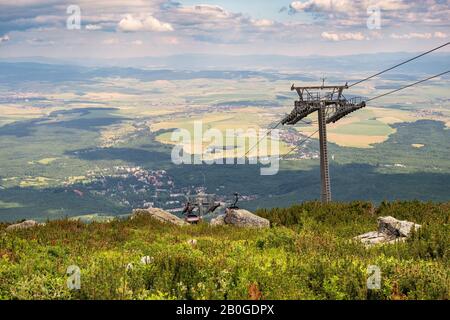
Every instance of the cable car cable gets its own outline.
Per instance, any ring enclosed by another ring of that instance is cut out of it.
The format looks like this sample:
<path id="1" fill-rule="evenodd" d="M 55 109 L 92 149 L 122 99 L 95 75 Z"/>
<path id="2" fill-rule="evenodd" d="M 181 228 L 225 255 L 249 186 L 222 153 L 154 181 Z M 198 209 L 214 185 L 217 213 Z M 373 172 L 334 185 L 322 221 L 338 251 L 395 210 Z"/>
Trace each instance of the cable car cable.
<path id="1" fill-rule="evenodd" d="M 416 82 L 402 87 L 380 95 L 374 97 L 367 100 L 365 101 L 367 102 L 372 101 L 374 100 L 382 97 L 405 89 L 419 84 L 432 79 L 436 78 L 445 74 L 450 73 L 450 70 L 449 70 L 447 71 L 446 71 L 436 75 L 430 77 Z"/>
<path id="2" fill-rule="evenodd" d="M 386 72 L 394 69 L 400 66 L 410 62 L 428 54 L 444 47 L 450 44 L 450 42 L 448 42 L 444 44 L 430 50 L 400 63 L 393 66 L 377 73 L 364 79 L 358 81 L 348 86 L 348 88 L 352 87 L 356 85 L 371 79 Z"/>

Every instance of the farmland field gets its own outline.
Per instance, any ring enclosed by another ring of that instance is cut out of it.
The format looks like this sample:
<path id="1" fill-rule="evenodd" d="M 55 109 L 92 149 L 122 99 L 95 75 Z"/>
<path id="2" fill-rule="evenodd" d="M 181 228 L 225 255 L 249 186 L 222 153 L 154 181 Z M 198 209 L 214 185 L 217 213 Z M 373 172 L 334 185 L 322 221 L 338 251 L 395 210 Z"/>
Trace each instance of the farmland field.
<path id="1" fill-rule="evenodd" d="M 0 82 L 0 220 L 14 220 L 32 217 L 40 220 L 69 216 L 106 217 L 128 213 L 134 208 L 152 204 L 168 209 L 179 209 L 185 201 L 183 195 L 201 190 L 215 194 L 222 201 L 230 201 L 235 191 L 243 195 L 241 205 L 251 209 L 267 206 L 281 206 L 319 197 L 318 152 L 317 135 L 298 149 L 295 145 L 317 129 L 317 119 L 310 117 L 295 127 L 279 127 L 280 156 L 291 152 L 280 164 L 280 172 L 274 176 L 260 177 L 260 165 L 245 166 L 233 165 L 218 166 L 205 164 L 182 168 L 172 163 L 171 152 L 175 143 L 170 138 L 175 129 L 185 129 L 192 134 L 194 121 L 202 121 L 202 131 L 217 129 L 225 138 L 236 138 L 225 134 L 227 129 L 267 129 L 275 125 L 279 119 L 291 111 L 296 94 L 290 91 L 290 84 L 309 84 L 317 81 L 313 75 L 256 71 L 215 71 L 193 72 L 161 70 L 119 69 L 85 69 L 81 75 L 77 68 L 69 73 L 57 66 L 35 64 L 27 65 L 37 78 L 30 78 L 26 87 L 20 80 L 21 64 L 3 64 L 5 72 Z M 402 199 L 446 200 L 448 196 L 450 167 L 448 150 L 450 110 L 444 87 L 436 83 L 424 86 L 428 93 L 426 100 L 414 92 L 400 93 L 398 100 L 391 97 L 356 112 L 328 127 L 329 148 L 332 153 L 333 196 L 338 200 L 368 199 L 378 202 L 395 196 Z M 208 154 L 204 159 L 216 159 L 248 150 L 256 143 L 256 136 L 249 132 L 235 147 L 225 141 L 225 150 L 215 149 L 213 154 Z M 401 80 L 379 79 L 369 86 L 365 85 L 353 90 L 355 95 L 370 96 L 374 88 L 401 85 Z M 363 179 L 377 185 L 390 180 L 392 187 L 376 191 L 361 186 L 357 180 Z M 61 73 L 57 82 L 40 73 L 41 67 Z M 194 145 L 188 144 L 183 146 L 188 153 L 195 154 Z M 274 141 L 269 137 L 267 155 L 276 154 L 270 147 Z M 337 81 L 341 77 L 337 72 L 329 81 Z M 201 142 L 203 151 L 209 146 L 206 142 Z M 417 191 L 418 182 L 424 186 Z"/>

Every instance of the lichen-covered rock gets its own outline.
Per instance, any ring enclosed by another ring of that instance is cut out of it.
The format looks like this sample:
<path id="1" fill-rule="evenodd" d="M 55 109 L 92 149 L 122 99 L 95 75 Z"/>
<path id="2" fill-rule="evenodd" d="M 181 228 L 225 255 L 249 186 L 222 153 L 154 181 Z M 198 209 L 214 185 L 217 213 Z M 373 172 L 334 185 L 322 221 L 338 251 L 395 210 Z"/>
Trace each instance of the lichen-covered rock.
<path id="1" fill-rule="evenodd" d="M 133 210 L 133 216 L 140 215 L 148 215 L 153 218 L 159 221 L 166 223 L 170 223 L 176 225 L 187 225 L 187 223 L 182 219 L 164 210 L 157 208 L 150 208 L 146 209 L 137 209 Z"/>
<path id="2" fill-rule="evenodd" d="M 418 230 L 421 226 L 412 222 L 406 221 L 398 220 L 390 216 L 385 217 L 378 217 L 378 230 L 370 232 L 354 237 L 354 241 L 355 240 L 359 241 L 368 246 L 371 246 L 377 244 L 390 244 L 405 241 L 410 235 L 412 230 Z"/>
<path id="3" fill-rule="evenodd" d="M 357 240 L 361 241 L 363 244 L 368 245 L 372 245 L 380 243 L 384 243 L 393 239 L 383 233 L 381 233 L 377 231 L 372 231 L 355 237 L 354 239 Z"/>
<path id="4" fill-rule="evenodd" d="M 242 227 L 252 227 L 263 228 L 270 227 L 270 222 L 266 219 L 258 216 L 246 210 L 242 209 L 227 209 L 226 214 L 223 221 L 227 224 Z"/>
<path id="5" fill-rule="evenodd" d="M 215 218 L 211 219 L 210 224 L 211 226 L 215 226 L 224 225 L 226 224 L 224 220 L 225 216 L 226 215 L 220 215 Z"/>
<path id="6" fill-rule="evenodd" d="M 408 237 L 413 229 L 416 230 L 420 228 L 421 226 L 412 222 L 402 220 L 398 220 L 391 216 L 384 217 L 378 217 L 378 231 L 387 234 L 391 235 L 395 237 Z"/>
<path id="7" fill-rule="evenodd" d="M 14 224 L 7 227 L 6 230 L 9 231 L 20 229 L 25 229 L 34 227 L 40 225 L 39 223 L 33 220 L 27 220 L 20 223 Z"/>

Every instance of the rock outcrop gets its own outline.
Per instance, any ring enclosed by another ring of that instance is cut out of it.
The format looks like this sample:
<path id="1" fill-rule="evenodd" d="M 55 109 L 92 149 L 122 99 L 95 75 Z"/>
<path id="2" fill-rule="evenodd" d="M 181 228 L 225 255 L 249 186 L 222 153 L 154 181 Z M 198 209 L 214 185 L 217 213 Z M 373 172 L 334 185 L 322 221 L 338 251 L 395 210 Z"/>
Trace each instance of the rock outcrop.
<path id="1" fill-rule="evenodd" d="M 226 215 L 220 215 L 215 218 L 211 219 L 210 224 L 211 226 L 215 226 L 224 225 L 226 224 L 224 220 L 225 216 Z"/>
<path id="2" fill-rule="evenodd" d="M 148 215 L 153 218 L 159 221 L 176 225 L 187 225 L 187 223 L 182 219 L 164 210 L 157 208 L 151 208 L 147 209 L 137 209 L 133 210 L 133 216 L 140 215 Z"/>
<path id="3" fill-rule="evenodd" d="M 390 216 L 385 217 L 378 217 L 378 230 L 369 232 L 358 236 L 353 239 L 359 241 L 368 246 L 374 245 L 376 244 L 393 243 L 405 241 L 410 235 L 413 230 L 418 230 L 421 226 L 412 222 L 406 221 L 398 220 Z"/>
<path id="4" fill-rule="evenodd" d="M 378 225 L 379 229 L 378 231 L 383 233 L 397 237 L 409 237 L 410 233 L 414 230 L 418 230 L 421 226 L 412 222 L 406 221 L 398 220 L 390 216 L 382 217 L 378 218 Z"/>
<path id="5" fill-rule="evenodd" d="M 258 216 L 246 210 L 242 209 L 227 209 L 225 215 L 223 219 L 226 225 L 232 225 L 240 227 L 250 227 L 263 228 L 270 227 L 270 222 L 266 219 Z"/>
<path id="6" fill-rule="evenodd" d="M 33 220 L 27 220 L 20 223 L 10 225 L 5 229 L 8 231 L 10 231 L 20 229 L 26 229 L 38 226 L 40 225 L 39 223 Z"/>

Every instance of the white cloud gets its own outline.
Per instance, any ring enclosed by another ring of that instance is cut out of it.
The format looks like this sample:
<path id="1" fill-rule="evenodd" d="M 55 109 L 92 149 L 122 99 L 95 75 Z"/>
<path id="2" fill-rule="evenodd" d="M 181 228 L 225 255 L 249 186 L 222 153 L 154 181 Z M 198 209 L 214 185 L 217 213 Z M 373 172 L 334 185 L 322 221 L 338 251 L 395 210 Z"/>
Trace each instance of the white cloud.
<path id="1" fill-rule="evenodd" d="M 302 11 L 308 11 L 325 12 L 329 11 L 346 12 L 351 12 L 355 10 L 355 1 L 345 0 L 336 0 L 332 1 L 328 0 L 308 0 L 304 2 L 300 1 L 293 1 L 290 5 L 291 11 L 301 12 Z"/>
<path id="2" fill-rule="evenodd" d="M 162 22 L 152 16 L 148 16 L 144 21 L 144 27 L 146 30 L 159 32 L 172 31 L 174 30 L 171 24 Z"/>
<path id="3" fill-rule="evenodd" d="M 55 43 L 55 41 L 47 39 L 49 38 L 36 37 L 32 37 L 34 38 L 27 39 L 26 42 L 31 45 L 36 46 L 53 46 Z"/>
<path id="4" fill-rule="evenodd" d="M 132 41 L 132 44 L 137 45 L 139 46 L 143 44 L 143 41 L 141 40 L 136 40 Z"/>
<path id="5" fill-rule="evenodd" d="M 134 19 L 132 15 L 128 14 L 124 19 L 120 20 L 120 21 L 118 25 L 119 30 L 127 32 L 132 32 L 139 31 L 143 30 L 143 23 L 138 19 Z"/>
<path id="6" fill-rule="evenodd" d="M 252 24 L 257 27 L 270 27 L 274 25 L 274 21 L 267 19 L 260 19 L 256 20 L 252 20 Z"/>
<path id="7" fill-rule="evenodd" d="M 367 9 L 370 7 L 377 7 L 380 9 L 383 22 L 386 25 L 399 25 L 405 22 L 411 23 L 415 23 L 419 22 L 425 25 L 449 25 L 448 17 L 450 13 L 450 8 L 448 0 L 432 0 L 420 1 L 398 0 L 380 0 L 376 1 L 372 0 L 304 0 L 300 1 L 292 1 L 289 7 L 289 13 L 294 14 L 300 12 L 311 14 L 313 17 L 318 18 L 317 23 L 325 23 L 337 25 L 359 25 L 364 24 L 368 17 Z"/>
<path id="8" fill-rule="evenodd" d="M 99 25 L 90 24 L 86 25 L 85 29 L 88 30 L 98 30 L 102 29 L 102 26 L 100 25 Z"/>
<path id="9" fill-rule="evenodd" d="M 443 39 L 441 38 L 446 38 L 448 35 L 446 33 L 440 32 L 435 32 L 434 35 L 435 38 L 439 38 Z"/>
<path id="10" fill-rule="evenodd" d="M 433 36 L 433 34 L 429 33 L 411 33 L 401 34 L 397 34 L 393 33 L 395 34 L 391 34 L 391 38 L 394 39 L 431 39 Z"/>
<path id="11" fill-rule="evenodd" d="M 375 1 L 375 2 L 368 0 L 370 1 L 366 1 L 367 6 L 377 6 L 381 9 L 385 11 L 386 11 L 408 10 L 414 7 L 414 3 L 402 0 L 387 0 Z"/>
<path id="12" fill-rule="evenodd" d="M 190 39 L 207 43 L 240 43 L 244 42 L 249 43 L 256 37 L 265 35 L 267 31 L 269 23 L 268 21 L 261 21 L 253 20 L 250 16 L 239 13 L 226 10 L 219 6 L 201 4 L 203 5 L 183 6 L 179 6 L 172 8 L 166 12 L 165 19 L 177 28 L 177 36 L 181 40 L 186 39 Z M 254 23 L 261 25 L 257 27 Z"/>
<path id="13" fill-rule="evenodd" d="M 396 33 L 391 34 L 391 38 L 394 39 L 430 39 L 435 38 L 442 39 L 447 37 L 447 34 L 442 32 L 436 32 L 432 33 L 428 32 L 423 33 L 411 32 L 413 33 L 398 34 L 394 34 Z"/>
<path id="14" fill-rule="evenodd" d="M 200 4 L 202 5 L 197 5 L 189 7 L 183 7 L 178 10 L 179 12 L 184 13 L 189 13 L 208 16 L 211 17 L 219 18 L 223 19 L 224 18 L 228 18 L 231 14 L 227 11 L 221 7 L 216 5 Z"/>
<path id="15" fill-rule="evenodd" d="M 290 10 L 299 12 L 303 11 L 328 12 L 353 13 L 361 10 L 365 14 L 368 7 L 373 6 L 379 7 L 380 9 L 385 11 L 404 10 L 414 7 L 414 4 L 401 0 L 381 0 L 377 1 L 367 0 L 309 0 L 305 1 L 293 1 L 290 5 Z"/>
<path id="16" fill-rule="evenodd" d="M 174 30 L 171 24 L 162 22 L 152 16 L 149 16 L 144 19 L 135 18 L 130 14 L 129 14 L 119 22 L 118 26 L 119 30 L 126 32 L 148 31 L 159 32 L 165 32 Z"/>
<path id="17" fill-rule="evenodd" d="M 11 38 L 7 35 L 3 35 L 5 36 L 0 37 L 0 43 L 9 41 L 10 39 Z"/>
<path id="18" fill-rule="evenodd" d="M 361 32 L 353 33 L 339 33 L 341 34 L 336 33 L 322 32 L 321 37 L 324 39 L 332 41 L 343 41 L 350 40 L 361 41 L 366 39 L 366 38 Z"/>

